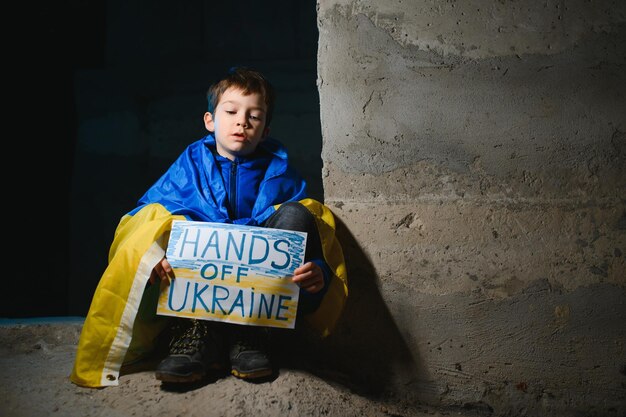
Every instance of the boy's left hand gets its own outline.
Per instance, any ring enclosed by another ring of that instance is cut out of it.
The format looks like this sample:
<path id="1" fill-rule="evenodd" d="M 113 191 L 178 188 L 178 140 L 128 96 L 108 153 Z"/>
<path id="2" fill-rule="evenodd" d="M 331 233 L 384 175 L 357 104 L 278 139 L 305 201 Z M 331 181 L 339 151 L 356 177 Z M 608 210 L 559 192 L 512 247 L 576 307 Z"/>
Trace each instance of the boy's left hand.
<path id="1" fill-rule="evenodd" d="M 294 270 L 294 274 L 292 281 L 308 292 L 311 293 L 316 293 L 323 289 L 324 285 L 324 279 L 322 270 L 320 266 L 313 262 L 308 262 Z"/>

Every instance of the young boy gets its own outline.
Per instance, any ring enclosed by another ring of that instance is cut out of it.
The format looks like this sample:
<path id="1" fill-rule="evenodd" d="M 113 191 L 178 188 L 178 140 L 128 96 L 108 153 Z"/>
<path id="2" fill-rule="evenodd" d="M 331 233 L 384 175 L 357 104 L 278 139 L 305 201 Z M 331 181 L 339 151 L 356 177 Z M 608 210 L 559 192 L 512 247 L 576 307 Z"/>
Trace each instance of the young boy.
<path id="1" fill-rule="evenodd" d="M 292 279 L 301 287 L 297 321 L 302 317 L 324 337 L 331 332 L 338 319 L 347 295 L 347 279 L 342 250 L 335 236 L 334 218 L 328 207 L 306 196 L 306 182 L 289 165 L 285 148 L 268 134 L 274 106 L 274 89 L 261 73 L 247 68 L 234 68 L 222 79 L 211 86 L 207 94 L 208 110 L 204 116 L 205 127 L 210 133 L 187 148 L 164 174 L 141 198 L 137 207 L 120 219 L 109 254 L 109 264 L 98 285 L 82 330 L 71 380 L 78 385 L 93 387 L 117 385 L 121 367 L 141 359 L 151 352 L 158 336 L 165 330 L 173 332 L 169 355 L 156 367 L 156 379 L 171 383 L 187 383 L 203 378 L 209 370 L 230 363 L 232 375 L 246 379 L 260 378 L 273 373 L 267 348 L 268 328 L 188 319 L 174 319 L 155 315 L 158 294 L 173 276 L 173 270 L 164 255 L 172 220 L 179 219 L 240 224 L 307 232 L 307 243 L 304 264 L 296 270 Z"/>

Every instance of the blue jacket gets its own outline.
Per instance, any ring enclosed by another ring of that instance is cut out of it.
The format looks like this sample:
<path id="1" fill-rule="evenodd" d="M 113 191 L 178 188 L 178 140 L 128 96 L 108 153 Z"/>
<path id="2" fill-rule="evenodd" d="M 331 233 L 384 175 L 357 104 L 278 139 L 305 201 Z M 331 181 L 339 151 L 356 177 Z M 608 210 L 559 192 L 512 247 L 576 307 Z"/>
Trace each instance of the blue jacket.
<path id="1" fill-rule="evenodd" d="M 151 203 L 160 203 L 172 214 L 184 215 L 189 220 L 230 223 L 256 226 L 264 222 L 275 210 L 275 205 L 291 201 L 298 201 L 307 197 L 306 181 L 289 166 L 287 152 L 283 145 L 275 139 L 267 138 L 260 144 L 254 158 L 239 158 L 232 163 L 217 155 L 215 151 L 215 138 L 212 133 L 189 145 L 186 149 L 164 174 L 139 200 L 139 205 L 128 214 L 133 215 L 144 206 Z"/>

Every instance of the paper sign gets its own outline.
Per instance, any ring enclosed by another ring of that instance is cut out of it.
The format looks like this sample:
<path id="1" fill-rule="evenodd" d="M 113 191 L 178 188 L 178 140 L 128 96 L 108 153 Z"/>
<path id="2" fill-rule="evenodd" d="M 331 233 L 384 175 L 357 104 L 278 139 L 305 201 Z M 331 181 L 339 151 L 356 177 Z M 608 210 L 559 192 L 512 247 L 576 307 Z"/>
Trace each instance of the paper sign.
<path id="1" fill-rule="evenodd" d="M 162 285 L 156 314 L 219 321 L 242 324 L 286 328 L 294 328 L 298 303 L 299 288 L 291 279 L 295 269 L 303 263 L 307 234 L 293 231 L 218 223 L 174 220 L 170 235 L 166 256 L 174 271 L 175 278 Z"/>

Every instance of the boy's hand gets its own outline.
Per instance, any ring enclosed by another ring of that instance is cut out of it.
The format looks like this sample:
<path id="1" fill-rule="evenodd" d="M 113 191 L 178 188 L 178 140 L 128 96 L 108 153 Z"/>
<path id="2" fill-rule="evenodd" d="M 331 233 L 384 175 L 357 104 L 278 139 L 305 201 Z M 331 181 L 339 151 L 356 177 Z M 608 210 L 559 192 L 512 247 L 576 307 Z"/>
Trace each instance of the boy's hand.
<path id="1" fill-rule="evenodd" d="M 292 281 L 308 292 L 311 293 L 316 293 L 323 289 L 324 285 L 324 279 L 322 270 L 320 266 L 313 262 L 307 262 L 295 270 Z"/>
<path id="2" fill-rule="evenodd" d="M 169 277 L 173 279 L 174 277 L 173 270 L 171 266 L 164 256 L 157 264 L 153 269 L 149 278 L 150 284 L 155 284 L 158 280 L 156 279 L 165 280 Z"/>

